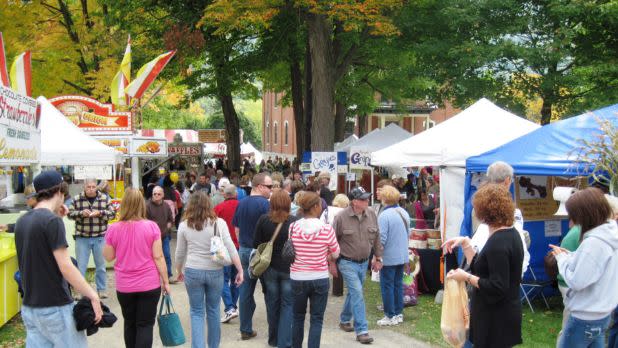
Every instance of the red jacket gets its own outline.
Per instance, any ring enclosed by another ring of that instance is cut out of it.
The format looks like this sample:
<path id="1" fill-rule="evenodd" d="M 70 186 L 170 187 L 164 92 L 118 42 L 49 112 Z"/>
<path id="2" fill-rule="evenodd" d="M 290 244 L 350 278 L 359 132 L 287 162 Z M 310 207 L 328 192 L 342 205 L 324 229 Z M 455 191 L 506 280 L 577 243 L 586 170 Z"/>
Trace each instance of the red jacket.
<path id="1" fill-rule="evenodd" d="M 239 248 L 238 237 L 235 232 L 235 229 L 232 223 L 233 218 L 239 203 L 238 199 L 228 199 L 223 202 L 217 205 L 214 209 L 217 216 L 225 221 L 228 227 L 230 235 L 237 249 Z"/>

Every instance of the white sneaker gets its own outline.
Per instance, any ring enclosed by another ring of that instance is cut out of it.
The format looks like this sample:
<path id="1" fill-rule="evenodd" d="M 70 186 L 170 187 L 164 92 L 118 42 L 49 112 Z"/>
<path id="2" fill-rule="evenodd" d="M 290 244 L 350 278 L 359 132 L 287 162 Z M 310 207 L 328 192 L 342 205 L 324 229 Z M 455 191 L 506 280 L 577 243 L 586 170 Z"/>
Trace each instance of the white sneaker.
<path id="1" fill-rule="evenodd" d="M 403 323 L 403 314 L 398 314 L 400 315 L 396 315 L 393 319 L 397 324 Z"/>
<path id="2" fill-rule="evenodd" d="M 377 325 L 382 326 L 390 326 L 398 324 L 395 318 L 390 318 L 386 316 L 383 317 L 383 318 L 377 321 Z"/>
<path id="3" fill-rule="evenodd" d="M 236 309 L 232 309 L 226 312 L 223 318 L 221 318 L 221 323 L 227 323 L 233 319 L 237 317 L 238 317 L 238 313 Z"/>

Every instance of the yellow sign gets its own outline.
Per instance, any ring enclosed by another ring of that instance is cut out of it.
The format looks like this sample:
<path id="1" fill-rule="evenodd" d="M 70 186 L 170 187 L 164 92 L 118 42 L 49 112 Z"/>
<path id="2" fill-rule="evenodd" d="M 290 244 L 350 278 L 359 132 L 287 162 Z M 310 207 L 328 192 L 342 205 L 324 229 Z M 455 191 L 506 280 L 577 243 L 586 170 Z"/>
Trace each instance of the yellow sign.
<path id="1" fill-rule="evenodd" d="M 6 138 L 2 137 L 0 139 L 0 160 L 31 161 L 36 161 L 38 158 L 38 152 L 36 147 L 28 148 L 12 148 L 7 146 Z"/>

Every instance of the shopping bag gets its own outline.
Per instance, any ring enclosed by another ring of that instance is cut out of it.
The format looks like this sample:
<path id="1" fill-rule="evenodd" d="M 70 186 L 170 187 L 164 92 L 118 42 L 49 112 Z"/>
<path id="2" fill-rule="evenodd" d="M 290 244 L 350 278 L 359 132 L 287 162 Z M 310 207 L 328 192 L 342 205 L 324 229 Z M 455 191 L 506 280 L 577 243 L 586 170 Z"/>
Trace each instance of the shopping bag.
<path id="1" fill-rule="evenodd" d="M 371 281 L 380 283 L 380 271 L 373 271 L 372 269 L 371 274 Z"/>
<path id="2" fill-rule="evenodd" d="M 446 279 L 444 286 L 444 291 L 441 318 L 441 330 L 445 341 L 453 347 L 459 348 L 463 346 L 466 340 L 466 333 L 469 326 L 469 322 L 468 297 L 464 282 L 459 282 L 453 279 Z"/>
<path id="3" fill-rule="evenodd" d="M 218 232 L 217 226 L 219 222 L 215 221 L 214 226 L 214 234 L 211 240 L 210 253 L 211 251 L 213 263 L 214 262 L 222 266 L 228 266 L 232 264 L 231 258 L 229 253 L 227 249 L 224 244 L 222 239 Z"/>
<path id="4" fill-rule="evenodd" d="M 157 319 L 159 327 L 159 332 L 161 340 L 164 346 L 178 346 L 185 343 L 185 337 L 179 317 L 175 312 L 172 304 L 170 295 L 164 292 L 161 302 Z M 165 312 L 163 311 L 165 306 Z"/>

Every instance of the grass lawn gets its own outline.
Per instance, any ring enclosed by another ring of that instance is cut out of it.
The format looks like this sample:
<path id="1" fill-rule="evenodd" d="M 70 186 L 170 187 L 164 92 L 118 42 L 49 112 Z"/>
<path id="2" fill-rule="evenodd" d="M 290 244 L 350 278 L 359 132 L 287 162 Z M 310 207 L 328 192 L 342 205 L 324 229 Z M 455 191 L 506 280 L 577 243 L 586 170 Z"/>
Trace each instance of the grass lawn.
<path id="1" fill-rule="evenodd" d="M 536 312 L 532 313 L 527 305 L 523 308 L 522 333 L 524 344 L 518 347 L 550 347 L 555 346 L 556 338 L 561 326 L 562 316 L 562 301 L 561 296 L 549 298 L 550 310 L 547 310 L 542 302 L 532 302 Z M 418 300 L 418 306 L 404 308 L 404 323 L 388 329 L 405 334 L 436 346 L 445 347 L 450 347 L 442 338 L 440 327 L 441 313 L 441 305 L 435 304 L 433 295 L 422 295 Z M 382 303 L 379 284 L 368 280 L 365 285 L 365 294 L 370 330 L 381 329 L 375 322 L 383 317 L 383 313 L 377 309 L 377 305 Z"/>
<path id="2" fill-rule="evenodd" d="M 5 348 L 11 348 L 24 347 L 25 343 L 26 331 L 21 319 L 21 316 L 18 314 L 11 320 L 4 325 L 0 330 L 0 347 Z"/>

